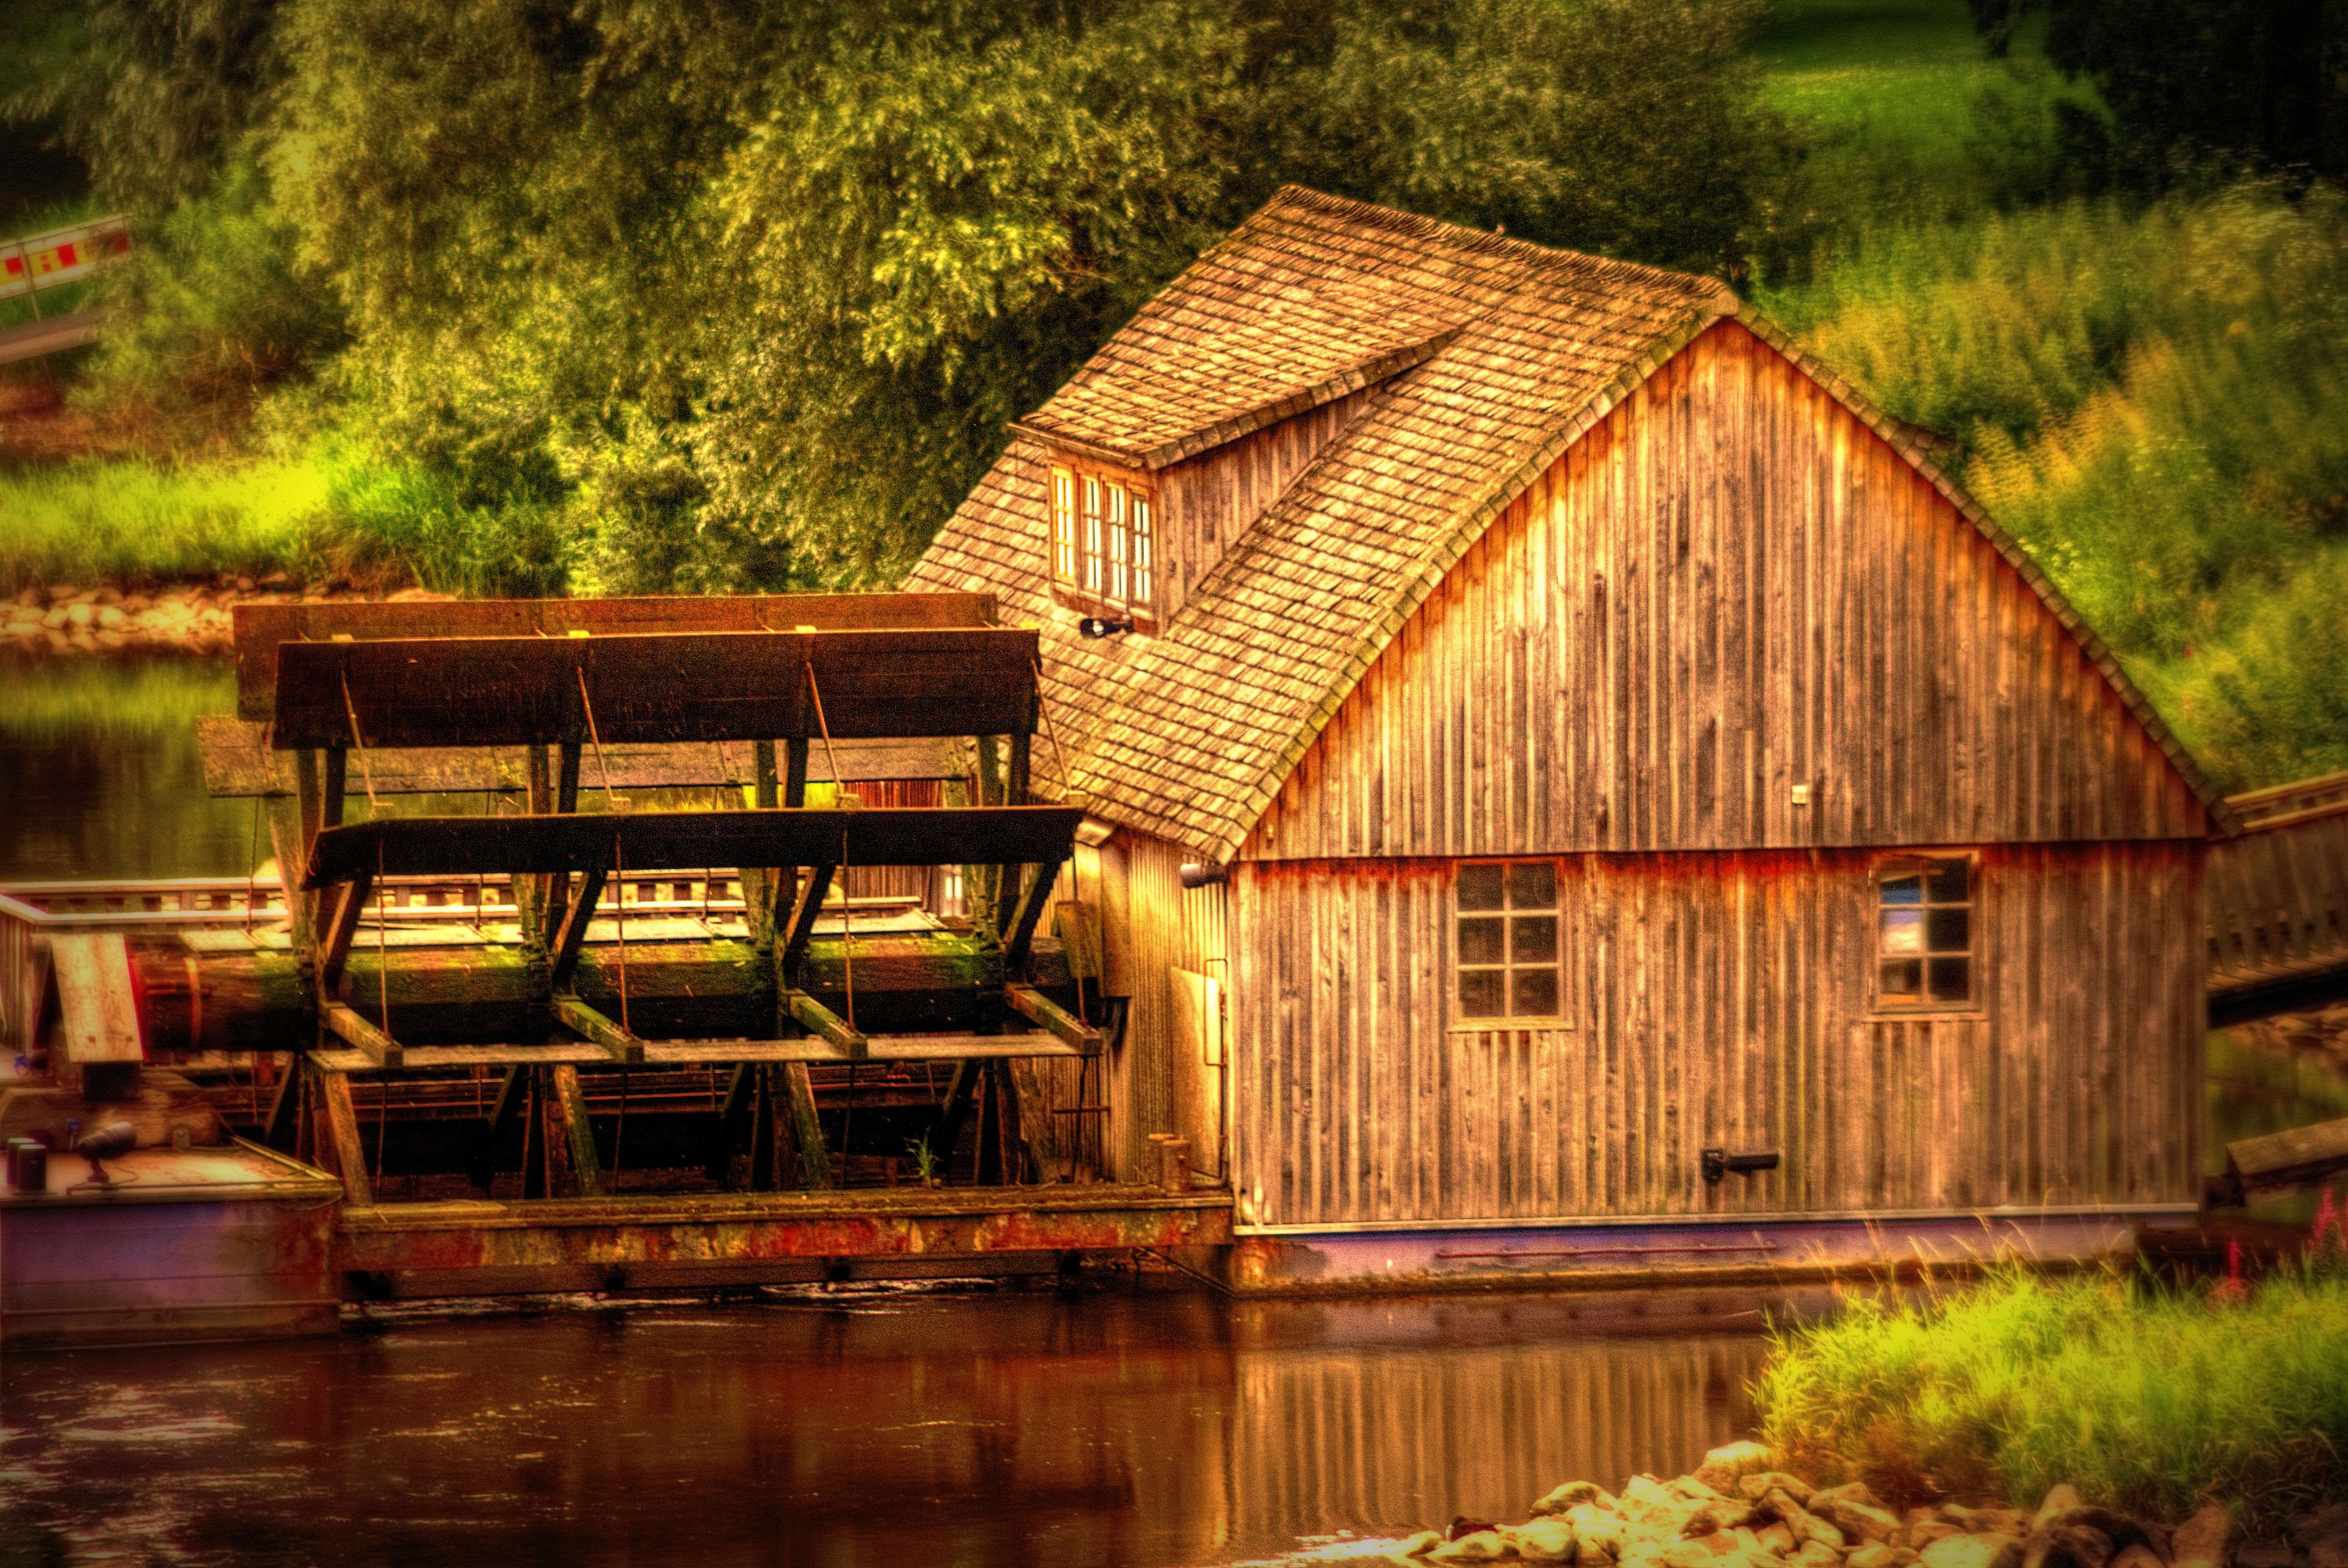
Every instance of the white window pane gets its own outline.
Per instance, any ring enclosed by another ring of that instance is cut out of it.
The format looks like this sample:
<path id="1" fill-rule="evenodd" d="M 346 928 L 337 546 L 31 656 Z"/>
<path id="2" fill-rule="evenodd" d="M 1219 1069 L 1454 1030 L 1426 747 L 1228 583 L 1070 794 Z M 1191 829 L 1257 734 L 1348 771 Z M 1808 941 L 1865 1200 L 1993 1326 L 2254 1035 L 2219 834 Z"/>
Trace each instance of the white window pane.
<path id="1" fill-rule="evenodd" d="M 1895 909 L 1883 911 L 1880 917 L 1880 952 L 1887 956 L 1902 956 L 1921 954 L 1924 952 L 1922 911 L 1911 909 Z"/>

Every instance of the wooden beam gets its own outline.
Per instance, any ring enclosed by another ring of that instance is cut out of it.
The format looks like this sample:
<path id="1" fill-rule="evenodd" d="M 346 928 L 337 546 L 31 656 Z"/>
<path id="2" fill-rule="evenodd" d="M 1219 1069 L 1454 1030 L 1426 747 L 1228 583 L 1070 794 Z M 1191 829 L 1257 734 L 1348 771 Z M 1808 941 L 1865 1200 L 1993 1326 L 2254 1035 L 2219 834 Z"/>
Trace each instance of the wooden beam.
<path id="1" fill-rule="evenodd" d="M 736 1062 L 734 1067 L 717 1117 L 705 1171 L 705 1178 L 731 1189 L 731 1161 L 736 1131 L 751 1110 L 753 1097 L 757 1088 L 757 1068 L 747 1062 Z"/>
<path id="2" fill-rule="evenodd" d="M 583 744 L 576 739 L 561 741 L 560 747 L 558 780 L 554 810 L 558 814 L 569 815 L 577 811 Z"/>
<path id="3" fill-rule="evenodd" d="M 852 1062 L 921 1062 L 981 1059 L 1078 1058 L 1088 1053 L 1045 1033 L 1000 1035 L 943 1034 L 869 1035 L 860 1056 L 820 1037 L 644 1040 L 644 1066 L 651 1068 L 798 1063 L 843 1065 Z M 596 1068 L 613 1065 L 610 1053 L 602 1045 L 583 1040 L 535 1045 L 525 1043 L 403 1047 L 403 1070 L 483 1067 L 497 1068 L 564 1065 Z M 368 1053 L 349 1048 L 311 1052 L 318 1063 L 339 1072 L 366 1073 L 381 1070 Z"/>
<path id="4" fill-rule="evenodd" d="M 828 1146 L 817 1110 L 810 1077 L 806 1062 L 789 1060 L 774 1068 L 781 1119 L 789 1129 L 798 1165 L 797 1188 L 813 1191 L 829 1190 L 833 1185 Z"/>
<path id="5" fill-rule="evenodd" d="M 575 630 L 596 635 L 722 631 L 860 630 L 918 627 L 978 627 L 994 624 L 998 612 L 992 593 L 801 593 L 730 596 L 660 596 L 548 599 L 237 604 L 232 612 L 240 715 L 256 721 L 272 712 L 278 645 L 288 642 L 448 637 L 566 636 Z"/>
<path id="6" fill-rule="evenodd" d="M 810 742 L 806 737 L 790 738 L 786 744 L 786 770 L 782 805 L 791 809 L 803 809 L 809 766 Z"/>
<path id="7" fill-rule="evenodd" d="M 571 988 L 587 932 L 608 875 L 607 866 L 599 864 L 585 870 L 575 903 L 565 912 L 556 941 L 551 944 L 551 982 L 558 992 Z"/>
<path id="8" fill-rule="evenodd" d="M 972 1058 L 958 1062 L 930 1132 L 931 1152 L 943 1170 L 958 1142 L 974 1099 L 981 1074 L 980 1064 Z"/>
<path id="9" fill-rule="evenodd" d="M 783 992 L 782 1006 L 790 1019 L 835 1047 L 849 1059 L 860 1059 L 867 1054 L 868 1038 L 807 993 L 794 989 Z"/>
<path id="10" fill-rule="evenodd" d="M 565 1064 L 548 1068 L 551 1088 L 568 1139 L 568 1151 L 582 1197 L 596 1197 L 603 1195 L 603 1184 L 585 1099 L 575 1066 Z"/>
<path id="11" fill-rule="evenodd" d="M 589 1041 L 603 1047 L 614 1061 L 625 1065 L 642 1065 L 645 1059 L 645 1042 L 573 995 L 555 996 L 552 1006 L 558 1021 Z"/>
<path id="12" fill-rule="evenodd" d="M 1013 1010 L 1078 1052 L 1088 1054 L 1100 1050 L 1103 1037 L 1100 1033 L 1031 986 L 1007 984 L 1004 989 L 1005 1000 Z"/>
<path id="13" fill-rule="evenodd" d="M 329 999 L 321 1004 L 320 1020 L 324 1030 L 363 1053 L 376 1068 L 396 1068 L 407 1065 L 404 1047 L 343 1002 Z"/>
<path id="14" fill-rule="evenodd" d="M 1026 880 L 1004 929 L 1004 949 L 1006 973 L 1024 969 L 1030 953 L 1035 933 L 1056 877 L 1060 862 L 1056 860 L 1039 860 L 1030 863 Z"/>
<path id="15" fill-rule="evenodd" d="M 281 1152 L 292 1152 L 295 1144 L 305 1071 L 304 1059 L 297 1056 L 278 1079 L 261 1140 L 264 1146 Z"/>
<path id="16" fill-rule="evenodd" d="M 330 995 L 340 981 L 366 900 L 372 892 L 374 881 L 371 868 L 360 870 L 342 887 L 319 944 L 319 982 L 322 993 Z"/>
<path id="17" fill-rule="evenodd" d="M 348 1077 L 340 1071 L 326 1070 L 313 1063 L 314 1090 L 324 1126 L 319 1130 L 318 1149 L 336 1167 L 335 1172 L 343 1181 L 346 1201 L 354 1205 L 372 1206 L 374 1197 L 350 1092 Z"/>
<path id="18" fill-rule="evenodd" d="M 1032 629 L 961 628 L 798 633 L 732 632 L 551 639 L 535 635 L 497 638 L 416 637 L 370 642 L 287 642 L 279 645 L 271 741 L 280 750 L 347 743 L 355 707 L 371 747 L 396 748 L 528 744 L 587 739 L 589 706 L 602 743 L 665 743 L 783 738 L 890 738 L 1033 732 L 1038 714 L 1035 669 L 1038 634 Z M 820 722 L 809 696 L 808 670 L 824 696 Z"/>
<path id="19" fill-rule="evenodd" d="M 347 792 L 347 748 L 340 744 L 325 748 L 323 786 L 323 826 L 340 826 L 344 821 L 345 799 Z"/>
<path id="20" fill-rule="evenodd" d="M 817 863 L 798 893 L 782 950 L 777 961 L 786 986 L 796 982 L 803 967 L 813 931 L 836 870 L 832 864 Z"/>
<path id="21" fill-rule="evenodd" d="M 790 867 L 843 863 L 863 866 L 930 866 L 977 861 L 1056 864 L 1070 853 L 1084 810 L 1075 806 L 947 807 L 665 811 L 612 815 L 398 817 L 327 830 L 306 857 L 308 888 L 347 880 L 362 867 L 386 875 L 448 875 L 580 872 L 612 861 L 614 842 L 630 871 L 697 870 L 707 867 Z"/>

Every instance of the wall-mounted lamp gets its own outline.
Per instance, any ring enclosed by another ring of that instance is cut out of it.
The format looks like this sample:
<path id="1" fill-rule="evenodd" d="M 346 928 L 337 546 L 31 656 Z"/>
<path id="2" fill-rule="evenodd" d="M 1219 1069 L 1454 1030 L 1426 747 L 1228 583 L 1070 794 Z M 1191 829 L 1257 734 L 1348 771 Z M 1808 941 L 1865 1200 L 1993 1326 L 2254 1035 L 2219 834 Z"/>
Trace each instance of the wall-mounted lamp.
<path id="1" fill-rule="evenodd" d="M 1228 876 L 1227 868 L 1220 865 L 1195 861 L 1182 863 L 1179 872 L 1180 885 L 1188 891 L 1211 885 L 1225 883 Z"/>
<path id="2" fill-rule="evenodd" d="M 1114 620 L 1097 617 L 1086 617 L 1078 622 L 1078 631 L 1083 638 L 1096 640 L 1135 630 L 1132 620 Z"/>
<path id="3" fill-rule="evenodd" d="M 1777 1170 L 1781 1159 L 1779 1151 L 1730 1153 L 1716 1148 L 1703 1150 L 1701 1155 L 1703 1176 L 1708 1183 L 1717 1184 L 1731 1171 L 1748 1177 L 1759 1172 Z"/>

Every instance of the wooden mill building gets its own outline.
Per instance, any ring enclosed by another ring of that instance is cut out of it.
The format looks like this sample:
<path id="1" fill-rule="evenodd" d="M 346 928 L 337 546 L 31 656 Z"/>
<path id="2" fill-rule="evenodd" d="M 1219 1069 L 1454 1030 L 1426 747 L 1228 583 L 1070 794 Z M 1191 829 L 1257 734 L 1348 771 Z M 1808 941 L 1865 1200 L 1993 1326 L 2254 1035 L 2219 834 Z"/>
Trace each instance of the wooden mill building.
<path id="1" fill-rule="evenodd" d="M 1201 1172 L 1233 1184 L 1245 1284 L 1743 1266 L 2005 1247 L 2093 1253 L 2197 1202 L 2204 993 L 2202 856 L 2228 811 L 2112 658 L 2032 562 L 1910 438 L 1713 281 L 1570 253 L 1290 188 L 1173 282 L 1033 416 L 917 566 L 907 587 L 994 593 L 1008 621 L 1042 628 L 1046 725 L 1035 775 L 1080 791 L 1090 812 L 1069 897 L 1099 912 L 1107 992 L 1131 998 L 1107 1076 L 1112 1170 L 1146 1179 L 1153 1132 L 1189 1138 Z"/>

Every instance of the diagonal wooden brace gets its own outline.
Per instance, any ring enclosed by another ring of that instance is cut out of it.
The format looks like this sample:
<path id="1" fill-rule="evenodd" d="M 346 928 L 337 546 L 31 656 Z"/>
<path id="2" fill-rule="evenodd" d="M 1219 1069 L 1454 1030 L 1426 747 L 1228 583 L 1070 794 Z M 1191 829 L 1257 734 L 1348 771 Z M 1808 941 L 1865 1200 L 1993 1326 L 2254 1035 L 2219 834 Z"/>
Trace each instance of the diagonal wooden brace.
<path id="1" fill-rule="evenodd" d="M 322 1004 L 320 1017 L 324 1030 L 369 1057 L 376 1067 L 389 1068 L 404 1066 L 403 1047 L 383 1030 L 342 1002 L 328 1000 Z"/>
<path id="2" fill-rule="evenodd" d="M 1004 930 L 1004 953 L 1005 974 L 1018 973 L 1025 967 L 1037 925 L 1056 882 L 1059 864 L 1051 861 L 1032 867 Z"/>
<path id="3" fill-rule="evenodd" d="M 645 1042 L 573 995 L 555 996 L 553 1006 L 557 1020 L 583 1038 L 605 1048 L 615 1062 L 632 1066 L 642 1065 L 645 1058 Z"/>
<path id="4" fill-rule="evenodd" d="M 824 901 L 828 895 L 837 867 L 819 864 L 803 884 L 793 910 L 779 961 L 786 984 L 796 984 Z"/>
<path id="5" fill-rule="evenodd" d="M 783 1006 L 789 1017 L 802 1027 L 841 1050 L 850 1059 L 864 1058 L 869 1053 L 868 1038 L 805 992 L 789 989 L 784 993 Z"/>
<path id="6" fill-rule="evenodd" d="M 324 899 L 321 903 L 326 923 L 318 942 L 320 986 L 322 993 L 331 995 L 341 979 L 366 902 L 373 891 L 373 872 L 362 870 L 342 887 L 338 900 L 331 903 L 329 913 Z"/>
<path id="7" fill-rule="evenodd" d="M 1099 1051 L 1104 1041 L 1101 1034 L 1031 986 L 1013 984 L 1004 987 L 1004 998 L 1011 1009 L 1078 1050 L 1088 1053 Z"/>
<path id="8" fill-rule="evenodd" d="M 576 901 L 565 913 L 552 951 L 551 972 L 553 988 L 559 992 L 570 989 L 591 922 L 609 873 L 608 867 L 600 865 L 584 872 Z"/>

